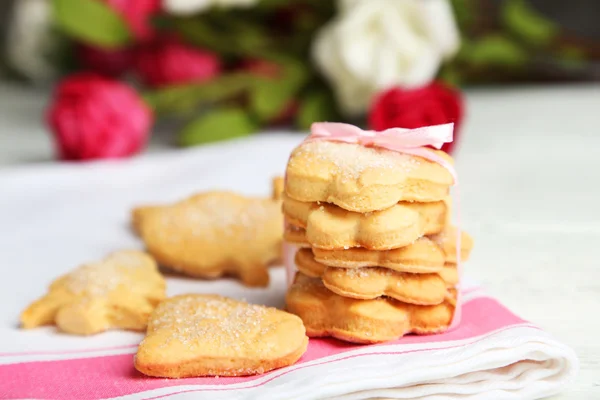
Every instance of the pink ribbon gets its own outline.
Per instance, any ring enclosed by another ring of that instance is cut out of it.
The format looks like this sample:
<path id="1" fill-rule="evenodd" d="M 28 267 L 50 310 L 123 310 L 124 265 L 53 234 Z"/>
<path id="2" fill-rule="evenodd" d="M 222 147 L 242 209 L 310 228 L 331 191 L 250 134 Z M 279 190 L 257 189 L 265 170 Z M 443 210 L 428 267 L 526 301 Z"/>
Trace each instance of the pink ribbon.
<path id="1" fill-rule="evenodd" d="M 440 150 L 444 143 L 453 142 L 453 135 L 454 123 L 415 128 L 417 129 L 393 128 L 382 131 L 363 130 L 350 124 L 321 122 L 311 124 L 311 135 L 305 140 L 310 141 L 316 141 L 320 140 L 359 144 L 365 147 L 376 147 L 424 158 L 439 164 L 448 170 L 457 184 L 457 175 L 453 166 L 442 157 L 425 147 L 429 146 Z"/>

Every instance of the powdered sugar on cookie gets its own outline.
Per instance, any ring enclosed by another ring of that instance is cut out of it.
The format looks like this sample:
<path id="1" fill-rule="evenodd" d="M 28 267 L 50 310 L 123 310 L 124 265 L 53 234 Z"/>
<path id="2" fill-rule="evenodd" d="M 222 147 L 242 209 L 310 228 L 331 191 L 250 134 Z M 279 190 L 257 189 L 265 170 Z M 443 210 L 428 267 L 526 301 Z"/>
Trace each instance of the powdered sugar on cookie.
<path id="1" fill-rule="evenodd" d="M 274 308 L 251 304 L 216 295 L 189 295 L 176 296 L 163 302 L 151 316 L 146 337 L 141 343 L 135 358 L 135 365 L 138 370 L 146 375 L 168 377 L 203 376 L 234 376 L 258 374 L 277 368 L 293 364 L 305 352 L 308 341 L 302 321 L 296 316 Z"/>
<path id="2" fill-rule="evenodd" d="M 331 163 L 335 165 L 337 174 L 342 180 L 359 179 L 363 173 L 368 170 L 392 170 L 403 171 L 408 174 L 412 170 L 420 165 L 421 161 L 415 157 L 383 149 L 369 148 L 354 144 L 327 142 L 307 142 L 298 149 L 295 154 L 297 156 L 303 156 L 302 159 L 306 166 L 310 167 L 310 164 L 316 161 Z M 293 157 L 289 164 L 293 165 L 294 159 Z"/>

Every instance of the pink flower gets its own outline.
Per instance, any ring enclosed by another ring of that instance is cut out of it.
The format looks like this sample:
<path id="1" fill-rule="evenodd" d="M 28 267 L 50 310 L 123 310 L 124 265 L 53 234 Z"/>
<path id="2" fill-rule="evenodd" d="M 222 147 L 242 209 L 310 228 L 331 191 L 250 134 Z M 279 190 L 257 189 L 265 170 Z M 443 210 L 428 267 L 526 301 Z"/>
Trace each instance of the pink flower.
<path id="1" fill-rule="evenodd" d="M 132 88 L 120 82 L 89 73 L 74 74 L 61 81 L 55 90 L 53 100 L 48 110 L 48 122 L 54 136 L 59 156 L 62 160 L 80 160 L 127 157 L 139 152 L 147 142 L 153 119 L 152 113 Z"/>
<path id="2" fill-rule="evenodd" d="M 207 81 L 219 75 L 221 70 L 221 62 L 216 54 L 183 43 L 172 38 L 165 38 L 142 47 L 136 52 L 135 63 L 135 70 L 145 84 L 152 86 L 159 86 Z"/>

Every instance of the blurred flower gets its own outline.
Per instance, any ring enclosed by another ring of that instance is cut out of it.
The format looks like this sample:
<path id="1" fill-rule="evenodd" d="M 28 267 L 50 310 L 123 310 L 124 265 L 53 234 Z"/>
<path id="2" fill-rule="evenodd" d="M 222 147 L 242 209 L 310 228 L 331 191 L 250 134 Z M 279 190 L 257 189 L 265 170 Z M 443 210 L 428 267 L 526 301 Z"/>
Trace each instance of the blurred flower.
<path id="1" fill-rule="evenodd" d="M 9 19 L 9 24 L 6 39 L 6 58 L 10 66 L 26 77 L 34 81 L 48 80 L 57 75 L 56 67 L 50 61 L 49 56 L 57 46 L 58 41 L 56 35 L 52 33 L 51 6 L 49 0 L 19 0 L 14 2 L 14 7 L 12 15 Z"/>
<path id="2" fill-rule="evenodd" d="M 66 160 L 79 160 L 126 157 L 139 152 L 147 142 L 153 118 L 150 110 L 143 102 L 134 90 L 121 82 L 101 77 L 97 75 L 84 73 L 73 75 L 60 82 L 54 93 L 53 101 L 48 110 L 48 121 L 56 142 L 60 158 Z"/>
<path id="3" fill-rule="evenodd" d="M 106 49 L 80 44 L 76 50 L 76 55 L 79 61 L 85 69 L 110 77 L 117 77 L 123 74 L 131 67 L 133 60 L 133 51 L 131 48 L 117 49 Z"/>
<path id="4" fill-rule="evenodd" d="M 130 28 L 135 38 L 143 41 L 151 39 L 154 35 L 154 30 L 150 23 L 151 17 L 159 12 L 161 8 L 160 0 L 103 0 L 123 16 Z"/>
<path id="5" fill-rule="evenodd" d="M 454 19 L 451 7 L 447 0 L 341 0 L 340 4 L 341 13 L 330 22 L 317 34 L 312 51 L 314 60 L 324 76 L 331 84 L 342 112 L 349 116 L 355 116 L 365 112 L 373 96 L 378 92 L 392 86 L 415 87 L 429 83 L 435 76 L 442 61 L 455 53 L 459 45 L 459 35 Z"/>
<path id="6" fill-rule="evenodd" d="M 213 7 L 229 8 L 230 7 L 249 7 L 258 3 L 258 0 L 163 0 L 163 6 L 166 11 L 172 14 L 192 14 L 201 12 Z"/>
<path id="7" fill-rule="evenodd" d="M 172 38 L 163 38 L 140 48 L 136 51 L 134 68 L 145 84 L 152 86 L 158 86 L 205 81 L 212 79 L 220 74 L 221 66 L 220 60 L 216 54 L 180 42 Z"/>
<path id="8" fill-rule="evenodd" d="M 450 153 L 457 142 L 460 127 L 464 112 L 463 100 L 460 92 L 440 82 L 434 82 L 426 86 L 415 89 L 404 89 L 396 87 L 388 90 L 376 97 L 371 107 L 368 118 L 370 128 L 378 131 L 396 127 L 407 128 L 411 129 L 426 126 L 453 122 L 455 124 L 454 131 L 454 142 L 444 144 L 443 150 Z"/>

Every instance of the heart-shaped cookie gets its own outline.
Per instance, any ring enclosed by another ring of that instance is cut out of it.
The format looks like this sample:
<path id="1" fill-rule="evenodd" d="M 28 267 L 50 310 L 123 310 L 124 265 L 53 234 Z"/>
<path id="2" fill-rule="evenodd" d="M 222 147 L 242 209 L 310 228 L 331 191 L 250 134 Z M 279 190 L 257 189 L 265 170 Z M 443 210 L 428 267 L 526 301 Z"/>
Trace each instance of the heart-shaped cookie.
<path id="1" fill-rule="evenodd" d="M 166 300 L 159 305 L 150 318 L 145 339 L 141 342 L 135 357 L 135 368 L 148 376 L 176 378 L 199 376 L 242 376 L 259 374 L 295 363 L 306 351 L 308 341 L 302 321 L 296 316 L 274 308 L 251 304 L 216 295 L 187 294 L 173 297 Z"/>

